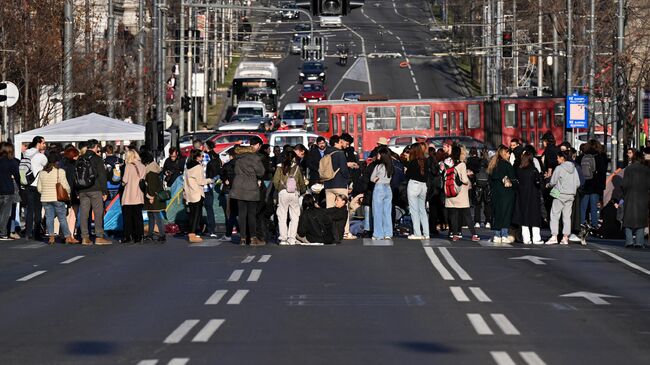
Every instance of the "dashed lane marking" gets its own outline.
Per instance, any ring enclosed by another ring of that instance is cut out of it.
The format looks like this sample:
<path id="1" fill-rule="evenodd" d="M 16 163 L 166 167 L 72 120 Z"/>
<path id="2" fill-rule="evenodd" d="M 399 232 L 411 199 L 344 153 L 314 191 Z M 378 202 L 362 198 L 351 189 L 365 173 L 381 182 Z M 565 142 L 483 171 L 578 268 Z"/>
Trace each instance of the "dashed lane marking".
<path id="1" fill-rule="evenodd" d="M 454 287 L 450 287 L 450 290 L 455 299 L 459 302 L 469 302 L 470 300 L 461 287 L 452 286 Z"/>
<path id="2" fill-rule="evenodd" d="M 226 294 L 228 290 L 217 290 L 206 300 L 205 305 L 217 305 Z"/>
<path id="3" fill-rule="evenodd" d="M 451 281 L 455 280 L 451 274 L 442 263 L 434 252 L 433 248 L 429 247 L 424 247 L 424 249 L 431 262 L 434 267 L 439 273 L 443 279 Z"/>
<path id="4" fill-rule="evenodd" d="M 136 365 L 156 365 L 158 362 L 158 360 L 154 359 L 148 359 L 146 360 L 142 360 Z"/>
<path id="5" fill-rule="evenodd" d="M 47 244 L 38 242 L 36 243 L 23 244 L 14 246 L 10 247 L 13 249 L 36 249 L 48 246 Z"/>
<path id="6" fill-rule="evenodd" d="M 250 274 L 247 280 L 249 282 L 257 282 L 261 276 L 262 270 L 258 269 L 253 269 Z"/>
<path id="7" fill-rule="evenodd" d="M 490 353 L 492 357 L 497 364 L 498 365 L 517 365 L 507 352 L 501 351 L 492 351 Z"/>
<path id="8" fill-rule="evenodd" d="M 80 256 L 76 256 L 62 262 L 60 263 L 63 264 L 69 264 L 79 260 L 85 257 L 84 255 L 78 255 Z"/>
<path id="9" fill-rule="evenodd" d="M 258 261 L 258 263 L 265 263 L 269 261 L 271 257 L 271 255 L 262 255 L 262 256 Z"/>
<path id="10" fill-rule="evenodd" d="M 230 277 L 228 279 L 229 282 L 234 282 L 239 281 L 241 277 L 243 274 L 244 270 L 238 269 L 239 270 L 234 270 Z"/>
<path id="11" fill-rule="evenodd" d="M 175 344 L 180 342 L 199 322 L 196 318 L 191 320 L 186 320 L 167 337 L 162 343 L 169 344 Z"/>
<path id="12" fill-rule="evenodd" d="M 647 275 L 650 275 L 650 271 L 634 263 L 606 250 L 597 250 L 626 265 Z"/>
<path id="13" fill-rule="evenodd" d="M 516 364 L 512 357 L 508 353 L 504 351 L 492 351 L 490 353 L 497 365 L 514 365 Z M 541 359 L 537 353 L 528 351 L 520 351 L 519 354 L 524 361 L 528 365 L 546 365 L 546 363 Z"/>
<path id="14" fill-rule="evenodd" d="M 186 365 L 189 361 L 191 359 L 187 358 L 175 358 L 169 361 L 167 365 Z"/>
<path id="15" fill-rule="evenodd" d="M 528 365 L 546 365 L 546 363 L 534 352 L 519 352 L 520 355 Z"/>
<path id="16" fill-rule="evenodd" d="M 192 342 L 204 342 L 202 343 L 208 342 L 211 337 L 219 328 L 225 321 L 224 319 L 211 319 L 197 334 L 192 340 Z"/>
<path id="17" fill-rule="evenodd" d="M 492 302 L 492 301 L 484 292 L 480 287 L 469 287 L 469 288 L 472 293 L 477 299 L 480 302 Z"/>
<path id="18" fill-rule="evenodd" d="M 287 90 L 287 92 L 290 92 L 295 86 L 295 84 L 291 85 Z"/>
<path id="19" fill-rule="evenodd" d="M 15 281 L 23 282 L 27 281 L 38 276 L 47 272 L 46 270 L 39 270 L 41 271 L 37 271 L 25 276 L 18 279 Z"/>
<path id="20" fill-rule="evenodd" d="M 459 302 L 470 302 L 471 300 L 465 292 L 462 287 L 452 286 L 450 290 L 455 299 Z M 474 295 L 479 302 L 491 302 L 491 299 L 485 294 L 481 288 L 477 287 L 469 287 L 470 292 Z"/>
<path id="21" fill-rule="evenodd" d="M 468 313 L 467 316 L 470 322 L 474 328 L 478 335 L 492 335 L 494 334 L 490 328 L 487 323 L 480 314 L 476 313 Z"/>
<path id="22" fill-rule="evenodd" d="M 256 256 L 248 256 L 241 262 L 244 263 L 249 263 L 253 261 L 255 257 Z"/>
<path id="23" fill-rule="evenodd" d="M 520 333 L 517 329 L 508 319 L 504 314 L 496 313 L 491 314 L 492 319 L 496 322 L 497 326 L 502 330 L 504 334 L 509 335 L 520 335 Z"/>
<path id="24" fill-rule="evenodd" d="M 471 281 L 472 279 L 468 274 L 458 263 L 449 252 L 447 248 L 441 247 L 439 249 L 442 255 L 455 272 L 457 273 L 461 280 L 467 281 Z"/>
<path id="25" fill-rule="evenodd" d="M 249 292 L 249 290 L 244 289 L 240 289 L 235 292 L 232 297 L 228 300 L 227 304 L 230 305 L 240 305 L 244 298 Z"/>

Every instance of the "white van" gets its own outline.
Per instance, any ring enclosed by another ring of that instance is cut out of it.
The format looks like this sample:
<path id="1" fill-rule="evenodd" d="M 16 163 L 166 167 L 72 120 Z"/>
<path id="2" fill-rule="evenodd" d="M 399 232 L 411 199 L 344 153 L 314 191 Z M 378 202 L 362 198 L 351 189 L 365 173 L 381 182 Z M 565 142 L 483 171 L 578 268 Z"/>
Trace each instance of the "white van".
<path id="1" fill-rule="evenodd" d="M 267 116 L 267 111 L 263 102 L 257 101 L 244 101 L 239 103 L 235 111 L 235 114 L 244 115 L 252 115 L 262 117 Z"/>
<path id="2" fill-rule="evenodd" d="M 321 16 L 320 19 L 320 25 L 322 28 L 331 27 L 342 27 L 342 21 L 341 16 Z"/>
<path id="3" fill-rule="evenodd" d="M 308 150 L 311 145 L 315 143 L 317 138 L 320 136 L 317 134 L 298 129 L 293 129 L 295 130 L 278 131 L 270 134 L 268 139 L 272 150 L 276 146 L 282 148 L 286 145 L 294 146 L 297 144 L 303 144 Z"/>
<path id="4" fill-rule="evenodd" d="M 281 121 L 285 122 L 288 126 L 293 127 L 301 127 L 304 125 L 306 116 L 306 105 L 303 103 L 291 103 L 286 105 L 282 113 L 281 117 Z"/>

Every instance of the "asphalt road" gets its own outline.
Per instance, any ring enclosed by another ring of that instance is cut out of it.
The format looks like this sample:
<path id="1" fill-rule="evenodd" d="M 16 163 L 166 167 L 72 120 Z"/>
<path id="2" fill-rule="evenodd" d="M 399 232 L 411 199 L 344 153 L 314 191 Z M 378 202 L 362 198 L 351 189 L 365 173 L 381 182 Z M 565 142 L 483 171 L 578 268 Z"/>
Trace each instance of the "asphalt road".
<path id="1" fill-rule="evenodd" d="M 453 244 L 441 239 L 415 242 L 397 238 L 390 246 L 371 245 L 389 243 L 358 240 L 331 247 L 280 247 L 272 244 L 258 249 L 213 241 L 195 248 L 176 238 L 163 245 L 92 247 L 49 246 L 18 241 L 0 244 L 0 364 L 8 364 L 324 364 L 402 364 L 646 364 L 650 363 L 650 250 L 625 250 L 619 242 L 603 242 L 565 247 L 489 246 L 487 231 L 481 244 L 461 241 Z M 582 298 L 580 292 L 608 295 Z"/>

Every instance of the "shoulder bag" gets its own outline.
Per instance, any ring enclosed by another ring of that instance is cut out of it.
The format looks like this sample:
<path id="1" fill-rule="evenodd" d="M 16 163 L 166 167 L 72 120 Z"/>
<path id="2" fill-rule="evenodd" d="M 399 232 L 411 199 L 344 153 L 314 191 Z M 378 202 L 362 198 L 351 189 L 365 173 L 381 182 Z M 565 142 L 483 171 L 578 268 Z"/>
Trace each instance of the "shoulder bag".
<path id="1" fill-rule="evenodd" d="M 70 197 L 67 191 L 59 181 L 59 170 L 57 167 L 57 182 L 55 186 L 56 190 L 57 201 L 62 202 L 68 202 L 70 201 Z"/>

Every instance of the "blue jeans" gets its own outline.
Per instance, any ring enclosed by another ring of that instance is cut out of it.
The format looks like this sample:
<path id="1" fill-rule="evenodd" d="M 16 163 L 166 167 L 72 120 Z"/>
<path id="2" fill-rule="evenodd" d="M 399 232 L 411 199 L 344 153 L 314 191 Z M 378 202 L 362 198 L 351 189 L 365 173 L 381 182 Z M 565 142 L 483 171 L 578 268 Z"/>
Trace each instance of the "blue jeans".
<path id="1" fill-rule="evenodd" d="M 207 230 L 206 234 L 208 235 L 214 233 L 216 228 L 216 224 L 213 205 L 214 201 L 214 193 L 212 189 L 204 193 L 205 195 L 203 202 L 203 207 L 205 208 L 206 214 L 207 226 Z"/>
<path id="2" fill-rule="evenodd" d="M 625 227 L 625 245 L 628 246 L 633 244 L 633 243 L 638 246 L 643 246 L 644 244 L 644 228 L 631 228 Z M 633 235 L 637 235 L 636 236 L 635 242 L 633 242 Z"/>
<path id="3" fill-rule="evenodd" d="M 408 181 L 407 189 L 408 203 L 413 225 L 413 234 L 416 236 L 429 236 L 429 225 L 428 216 L 426 210 L 426 205 L 427 187 L 426 183 L 413 180 Z"/>
<path id="4" fill-rule="evenodd" d="M 364 229 L 366 232 L 370 232 L 371 230 L 371 218 L 372 220 L 371 211 L 371 207 L 366 205 L 366 206 L 363 207 L 364 211 Z"/>
<path id="5" fill-rule="evenodd" d="M 583 225 L 586 221 L 586 215 L 588 204 L 590 208 L 591 224 L 592 227 L 597 227 L 598 223 L 598 203 L 600 198 L 599 194 L 585 194 L 581 200 L 581 222 Z"/>
<path id="6" fill-rule="evenodd" d="M 56 202 L 43 202 L 43 206 L 45 210 L 46 221 L 47 229 L 49 236 L 55 236 L 54 231 L 54 220 L 56 216 L 59 220 L 60 230 L 66 238 L 71 236 L 69 228 L 67 224 L 67 213 L 66 204 L 62 202 Z"/>
<path id="7" fill-rule="evenodd" d="M 389 184 L 376 184 L 373 190 L 372 206 L 374 227 L 373 237 L 378 238 L 393 237 L 393 230 L 391 214 L 392 204 L 392 191 Z"/>
<path id="8" fill-rule="evenodd" d="M 496 230 L 495 232 L 495 236 L 500 237 L 508 237 L 509 235 L 509 229 L 507 228 L 503 228 L 499 230 Z"/>

